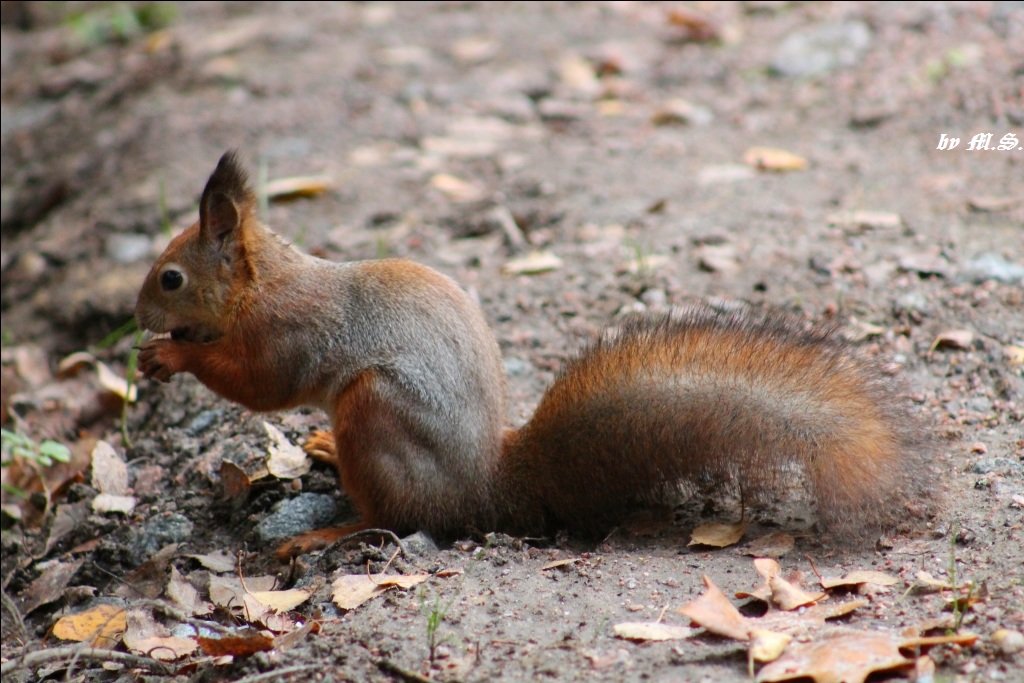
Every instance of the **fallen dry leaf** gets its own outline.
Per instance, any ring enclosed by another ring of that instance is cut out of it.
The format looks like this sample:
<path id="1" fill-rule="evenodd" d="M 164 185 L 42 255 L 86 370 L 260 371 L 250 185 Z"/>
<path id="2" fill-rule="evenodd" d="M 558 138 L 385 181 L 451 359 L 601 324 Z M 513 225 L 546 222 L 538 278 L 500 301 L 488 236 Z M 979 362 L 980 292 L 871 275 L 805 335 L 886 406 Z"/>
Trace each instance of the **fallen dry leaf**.
<path id="1" fill-rule="evenodd" d="M 95 363 L 97 359 L 90 353 L 83 351 L 79 351 L 70 354 L 64 358 L 60 360 L 57 366 L 57 376 L 60 378 L 67 378 L 75 375 L 86 367 L 92 367 Z"/>
<path id="2" fill-rule="evenodd" d="M 614 625 L 613 629 L 616 636 L 623 639 L 639 641 L 655 641 L 676 640 L 689 638 L 696 631 L 687 627 L 656 622 L 625 622 Z"/>
<path id="3" fill-rule="evenodd" d="M 968 350 L 971 348 L 974 337 L 972 330 L 947 330 L 937 335 L 929 350 L 943 349 Z"/>
<path id="4" fill-rule="evenodd" d="M 768 147 L 751 147 L 744 154 L 744 162 L 757 169 L 778 172 L 783 172 L 804 170 L 808 165 L 807 160 L 803 157 L 783 149 Z"/>
<path id="5" fill-rule="evenodd" d="M 544 251 L 534 251 L 522 257 L 511 259 L 503 265 L 502 270 L 506 275 L 532 275 L 544 273 L 561 268 L 562 260 L 553 253 Z"/>
<path id="6" fill-rule="evenodd" d="M 205 568 L 217 573 L 227 573 L 235 571 L 236 564 L 236 560 L 234 556 L 222 550 L 206 554 L 193 554 L 185 556 L 196 560 Z"/>
<path id="7" fill-rule="evenodd" d="M 189 655 L 197 649 L 198 645 L 195 639 L 186 637 L 172 635 L 169 629 L 163 625 L 156 622 L 148 611 L 140 609 L 130 609 L 127 614 L 127 624 L 124 635 L 124 643 L 132 651 L 163 661 L 170 661 Z"/>
<path id="8" fill-rule="evenodd" d="M 371 576 L 364 574 L 344 575 L 337 578 L 332 584 L 333 590 L 332 599 L 340 608 L 350 610 L 358 607 L 370 599 L 392 588 L 398 587 L 408 589 L 425 581 L 429 578 L 429 574 L 403 575 L 379 575 Z"/>
<path id="9" fill-rule="evenodd" d="M 760 662 L 770 662 L 779 658 L 793 638 L 791 635 L 763 629 L 751 629 L 751 642 L 749 653 L 750 659 Z"/>
<path id="10" fill-rule="evenodd" d="M 896 577 L 882 572 L 871 570 L 856 570 L 846 574 L 841 578 L 822 578 L 820 582 L 823 588 L 829 589 L 844 586 L 855 586 L 859 584 L 871 584 L 888 587 L 895 585 L 901 581 Z"/>
<path id="11" fill-rule="evenodd" d="M 76 560 L 69 562 L 58 562 L 46 565 L 46 567 L 37 578 L 36 577 L 20 596 L 19 610 L 25 616 L 43 605 L 49 604 L 62 596 L 69 582 L 82 565 L 84 560 Z"/>
<path id="12" fill-rule="evenodd" d="M 791 610 L 801 607 L 814 604 L 827 596 L 824 592 L 810 593 L 803 590 L 800 586 L 782 578 L 780 565 L 775 560 L 768 558 L 758 558 L 753 561 L 756 570 L 764 579 L 771 601 L 783 610 Z M 765 593 L 764 586 L 752 594 L 737 594 L 737 597 L 756 597 L 762 600 Z"/>
<path id="13" fill-rule="evenodd" d="M 734 523 L 709 523 L 700 525 L 691 532 L 691 538 L 687 546 L 702 545 L 719 548 L 731 546 L 739 542 L 746 530 L 746 521 L 742 521 Z"/>
<path id="14" fill-rule="evenodd" d="M 717 23 L 709 17 L 694 10 L 679 6 L 673 6 L 666 12 L 666 19 L 669 25 L 681 31 L 681 39 L 697 42 L 704 42 L 721 39 L 721 29 Z"/>
<path id="15" fill-rule="evenodd" d="M 795 545 L 795 540 L 792 535 L 782 532 L 773 532 L 753 540 L 746 545 L 741 549 L 743 553 L 754 557 L 771 558 L 778 558 L 783 556 L 792 550 Z"/>
<path id="16" fill-rule="evenodd" d="M 274 649 L 274 639 L 269 636 L 254 629 L 248 628 L 240 631 L 235 635 L 223 635 L 215 638 L 199 637 L 197 639 L 199 646 L 206 655 L 217 657 L 225 656 L 240 657 L 249 656 L 258 652 L 267 651 Z"/>
<path id="17" fill-rule="evenodd" d="M 222 460 L 219 470 L 220 480 L 225 500 L 240 506 L 248 496 L 252 485 L 252 481 L 248 474 L 239 466 L 227 460 Z"/>
<path id="18" fill-rule="evenodd" d="M 895 230 L 901 228 L 903 224 L 902 218 L 899 214 L 890 212 L 861 210 L 835 213 L 829 215 L 826 219 L 829 224 L 840 228 L 849 233 L 859 234 L 869 230 Z"/>
<path id="19" fill-rule="evenodd" d="M 178 571 L 172 564 L 166 591 L 167 597 L 192 616 L 209 614 L 213 609 L 211 604 L 201 599 L 198 591 Z"/>
<path id="20" fill-rule="evenodd" d="M 601 84 L 596 74 L 594 67 L 588 60 L 577 54 L 571 54 L 562 59 L 559 65 L 559 74 L 561 82 L 570 88 L 586 96 L 595 96 L 601 91 Z"/>
<path id="21" fill-rule="evenodd" d="M 580 561 L 579 558 L 569 558 L 565 559 L 560 559 L 549 562 L 541 567 L 541 571 L 546 571 L 551 569 L 567 567 Z"/>
<path id="22" fill-rule="evenodd" d="M 702 578 L 705 585 L 705 592 L 695 600 L 675 610 L 713 633 L 738 640 L 746 641 L 750 639 L 751 624 L 732 604 L 708 576 L 704 574 Z"/>
<path id="23" fill-rule="evenodd" d="M 92 484 L 100 493 L 92 501 L 93 510 L 100 513 L 114 512 L 127 513 L 134 509 L 136 502 L 135 497 L 130 495 L 128 468 L 124 460 L 108 442 L 101 440 L 96 442 L 91 454 L 92 472 Z"/>
<path id="24" fill-rule="evenodd" d="M 455 176 L 445 173 L 438 173 L 433 176 L 430 181 L 431 186 L 442 193 L 450 200 L 457 203 L 467 203 L 477 201 L 483 198 L 484 190 L 476 184 L 465 181 Z"/>
<path id="25" fill-rule="evenodd" d="M 887 634 L 851 631 L 842 633 L 814 642 L 792 644 L 783 656 L 761 669 L 756 676 L 757 683 L 768 683 L 806 678 L 810 678 L 817 683 L 863 683 L 872 673 L 913 667 L 914 662 L 900 654 L 896 639 Z"/>
<path id="26" fill-rule="evenodd" d="M 284 200 L 305 197 L 314 197 L 321 194 L 330 189 L 333 183 L 333 178 L 325 175 L 313 175 L 309 176 L 299 176 L 276 179 L 265 184 L 263 190 L 269 200 Z"/>
<path id="27" fill-rule="evenodd" d="M 265 575 L 264 576 L 246 577 L 244 581 L 244 588 L 242 581 L 236 576 L 209 576 L 209 598 L 216 605 L 232 609 L 240 610 L 244 608 L 244 598 L 247 593 L 252 592 L 271 591 L 277 582 L 275 576 Z"/>
<path id="28" fill-rule="evenodd" d="M 834 619 L 845 616 L 860 608 L 867 606 L 871 603 L 864 599 L 858 599 L 839 603 L 831 604 L 827 603 L 814 605 L 795 611 L 772 611 L 760 618 L 749 620 L 755 627 L 788 633 L 794 635 L 803 635 L 815 632 L 825 625 L 827 620 Z"/>
<path id="29" fill-rule="evenodd" d="M 312 466 L 312 461 L 306 452 L 299 446 L 294 444 L 275 426 L 264 421 L 263 426 L 271 442 L 268 448 L 267 469 L 271 475 L 277 478 L 286 480 L 298 478 L 309 472 Z"/>
<path id="30" fill-rule="evenodd" d="M 53 635 L 59 639 L 77 642 L 86 642 L 95 647 L 114 648 L 120 641 L 126 629 L 126 613 L 123 607 L 111 604 L 101 604 L 87 610 L 60 618 L 53 626 Z"/>
<path id="31" fill-rule="evenodd" d="M 300 589 L 289 589 L 291 590 L 269 591 L 255 591 L 250 593 L 250 595 L 264 605 L 276 612 L 290 611 L 310 598 L 310 592 Z"/>
<path id="32" fill-rule="evenodd" d="M 701 269 L 708 272 L 731 274 L 740 270 L 741 266 L 735 245 L 726 243 L 712 245 L 708 244 L 700 245 L 693 252 Z"/>
<path id="33" fill-rule="evenodd" d="M 96 361 L 95 366 L 97 373 L 97 378 L 100 385 L 103 389 L 117 396 L 122 400 L 131 403 L 135 402 L 137 398 L 137 387 L 133 382 L 130 387 L 127 379 L 117 374 L 101 361 Z"/>
<path id="34" fill-rule="evenodd" d="M 933 592 L 938 592 L 948 590 L 953 590 L 953 585 L 946 580 L 935 579 L 929 572 L 921 570 L 916 573 L 914 582 L 911 588 L 914 592 L 922 593 Z"/>

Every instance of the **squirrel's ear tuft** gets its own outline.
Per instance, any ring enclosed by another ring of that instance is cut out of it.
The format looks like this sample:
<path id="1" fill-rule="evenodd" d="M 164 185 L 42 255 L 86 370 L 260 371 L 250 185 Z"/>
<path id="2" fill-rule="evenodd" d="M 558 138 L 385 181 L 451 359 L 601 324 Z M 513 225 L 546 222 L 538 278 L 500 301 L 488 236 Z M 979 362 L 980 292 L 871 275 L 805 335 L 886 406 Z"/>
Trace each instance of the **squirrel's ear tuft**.
<path id="1" fill-rule="evenodd" d="M 232 150 L 225 153 L 220 159 L 216 168 L 210 177 L 203 191 L 200 203 L 200 234 L 221 245 L 240 228 L 245 215 L 254 208 L 255 198 L 248 183 L 248 176 L 239 161 L 237 153 Z"/>
<path id="2" fill-rule="evenodd" d="M 240 161 L 236 150 L 229 150 L 222 155 L 215 170 L 210 177 L 203 192 L 203 198 L 216 193 L 223 193 L 239 204 L 244 204 L 254 198 L 249 183 L 248 175 Z"/>

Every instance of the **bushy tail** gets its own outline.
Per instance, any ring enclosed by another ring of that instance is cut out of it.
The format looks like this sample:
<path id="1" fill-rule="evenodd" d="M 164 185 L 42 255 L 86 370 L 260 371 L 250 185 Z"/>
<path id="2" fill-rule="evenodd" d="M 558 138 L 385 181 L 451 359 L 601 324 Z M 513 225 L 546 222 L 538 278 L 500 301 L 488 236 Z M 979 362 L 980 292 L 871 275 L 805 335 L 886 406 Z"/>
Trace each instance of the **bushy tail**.
<path id="1" fill-rule="evenodd" d="M 499 517 L 510 530 L 531 531 L 560 526 L 595 532 L 612 525 L 630 503 L 685 486 L 725 485 L 741 492 L 745 500 L 764 500 L 792 487 L 794 475 L 803 477 L 816 501 L 819 520 L 835 531 L 850 533 L 894 522 L 911 505 L 921 502 L 931 479 L 929 442 L 885 376 L 869 361 L 858 357 L 829 330 L 808 330 L 785 316 L 756 313 L 727 313 L 698 305 L 661 316 L 636 316 L 607 332 L 604 337 L 569 365 L 542 399 L 533 418 L 523 428 L 508 435 L 499 475 Z"/>

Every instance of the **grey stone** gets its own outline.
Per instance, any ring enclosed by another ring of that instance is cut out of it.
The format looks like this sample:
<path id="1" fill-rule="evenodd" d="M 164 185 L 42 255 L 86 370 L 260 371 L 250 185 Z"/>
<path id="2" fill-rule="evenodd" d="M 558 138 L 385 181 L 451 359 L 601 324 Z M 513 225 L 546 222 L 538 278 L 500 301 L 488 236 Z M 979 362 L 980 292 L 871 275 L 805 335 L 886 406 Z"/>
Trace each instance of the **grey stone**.
<path id="1" fill-rule="evenodd" d="M 281 501 L 274 506 L 273 512 L 261 521 L 256 528 L 257 534 L 262 541 L 270 541 L 293 536 L 327 525 L 333 521 L 337 513 L 337 508 L 334 498 L 330 495 L 310 493 L 302 493 L 297 496 Z"/>
<path id="2" fill-rule="evenodd" d="M 778 48 L 771 64 L 773 70 L 780 75 L 791 77 L 803 77 L 825 74 L 838 68 L 851 66 L 857 63 L 870 46 L 872 38 L 871 30 L 864 22 L 854 20 L 813 26 L 790 34 Z"/>
<path id="3" fill-rule="evenodd" d="M 1024 265 L 1010 261 L 999 254 L 990 252 L 986 252 L 967 262 L 962 272 L 964 279 L 977 283 L 987 280 L 994 280 L 1009 284 L 1024 282 Z"/>

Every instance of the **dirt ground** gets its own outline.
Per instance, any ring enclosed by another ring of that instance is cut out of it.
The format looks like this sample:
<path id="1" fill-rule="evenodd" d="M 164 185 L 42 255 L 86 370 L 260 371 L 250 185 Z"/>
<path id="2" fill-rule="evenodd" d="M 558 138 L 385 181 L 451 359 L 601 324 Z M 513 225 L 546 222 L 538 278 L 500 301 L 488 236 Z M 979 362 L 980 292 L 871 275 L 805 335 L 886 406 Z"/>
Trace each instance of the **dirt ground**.
<path id="1" fill-rule="evenodd" d="M 977 643 L 933 647 L 934 679 L 919 661 L 919 680 L 1024 681 L 1024 651 L 1013 651 L 1024 625 L 1024 11 L 1022 3 L 222 3 L 140 4 L 4 3 L 2 36 L 2 307 L 4 424 L 36 441 L 51 438 L 70 446 L 73 463 L 20 479 L 5 465 L 4 480 L 38 492 L 27 501 L 5 492 L 3 515 L 3 681 L 261 680 L 565 680 L 748 681 L 746 644 L 706 633 L 660 643 L 618 639 L 613 626 L 625 622 L 691 623 L 675 610 L 701 595 L 706 574 L 729 596 L 760 583 L 746 545 L 771 531 L 790 532 L 797 545 L 778 559 L 784 572 L 838 576 L 850 570 L 880 570 L 900 580 L 828 629 L 931 635 L 952 633 L 951 616 Z M 268 204 L 266 222 L 303 249 L 338 261 L 402 255 L 441 269 L 477 297 L 499 340 L 509 375 L 510 423 L 521 423 L 565 359 L 619 315 L 703 299 L 775 306 L 812 321 L 837 323 L 854 343 L 892 364 L 938 441 L 938 517 L 915 529 L 854 544 L 818 532 L 800 494 L 759 511 L 740 545 L 717 550 L 685 545 L 695 524 L 733 519 L 736 501 L 699 498 L 617 530 L 598 544 L 568 537 L 525 539 L 481 534 L 438 549 L 418 536 L 388 571 L 432 576 L 414 589 L 391 591 L 349 611 L 331 603 L 331 583 L 340 575 L 382 571 L 396 549 L 355 542 L 282 567 L 270 555 L 278 529 L 343 519 L 347 508 L 328 467 L 292 480 L 254 476 L 268 450 L 264 419 L 297 443 L 327 420 L 314 410 L 258 416 L 225 402 L 185 375 L 164 386 L 143 380 L 127 413 L 128 449 L 121 438 L 119 400 L 100 385 L 95 364 L 64 372 L 59 361 L 83 349 L 123 378 L 132 335 L 99 344 L 128 320 L 144 273 L 171 233 L 194 220 L 200 190 L 222 151 L 237 147 L 259 180 L 313 175 L 330 177 L 324 194 Z M 170 646 L 113 645 L 146 660 L 22 656 L 73 644 L 53 632 L 59 619 L 109 604 L 146 614 L 156 638 L 244 625 L 237 608 L 190 614 L 167 584 L 182 579 L 206 602 L 215 570 L 193 557 L 218 552 L 235 559 L 223 576 L 275 576 L 277 588 L 307 588 L 312 597 L 286 612 L 276 634 L 314 620 L 320 629 L 228 663 L 207 651 L 169 657 L 167 672 L 151 662 Z M 135 507 L 125 513 L 97 507 L 96 438 L 111 444 Z M 519 260 L 535 251 L 558 256 L 557 267 L 535 274 Z M 922 572 L 966 590 L 952 613 L 953 589 L 918 590 Z M 786 150 L 796 159 L 767 151 L 760 166 L 749 158 L 757 146 Z"/>

